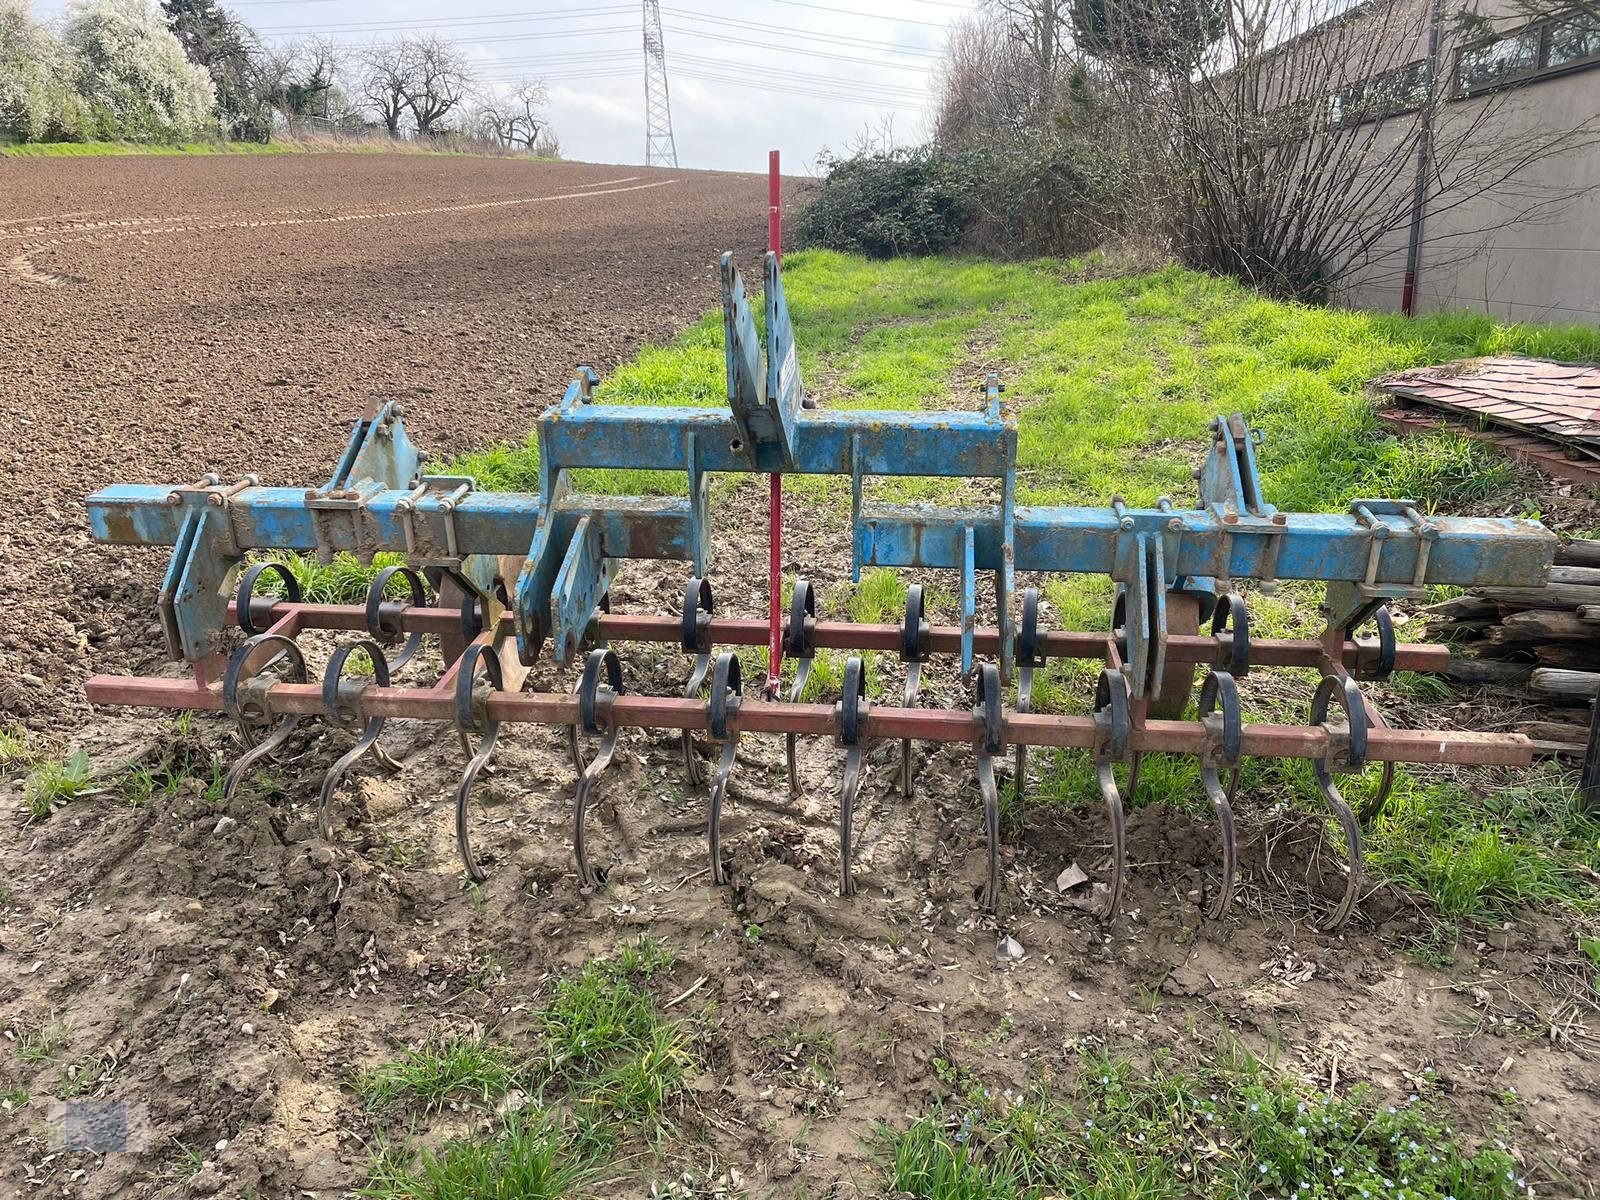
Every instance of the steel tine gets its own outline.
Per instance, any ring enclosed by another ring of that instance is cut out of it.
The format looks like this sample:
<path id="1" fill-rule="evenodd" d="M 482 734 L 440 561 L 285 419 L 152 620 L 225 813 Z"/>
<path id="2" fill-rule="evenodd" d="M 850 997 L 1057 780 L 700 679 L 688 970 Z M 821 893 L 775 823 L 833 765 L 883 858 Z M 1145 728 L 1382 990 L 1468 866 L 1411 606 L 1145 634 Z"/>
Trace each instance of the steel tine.
<path id="1" fill-rule="evenodd" d="M 1239 780 L 1243 730 L 1242 708 L 1236 683 L 1231 673 L 1215 668 L 1204 678 L 1197 705 L 1197 714 L 1207 730 L 1207 746 L 1200 760 L 1202 784 L 1215 809 L 1222 843 L 1222 877 L 1217 893 L 1204 911 L 1210 919 L 1219 919 L 1225 915 L 1231 902 L 1237 866 L 1237 852 L 1231 798 Z M 1221 784 L 1219 768 L 1231 768 L 1230 786 L 1225 790 Z"/>
<path id="2" fill-rule="evenodd" d="M 481 739 L 475 753 L 471 754 L 457 788 L 455 800 L 455 828 L 458 852 L 469 877 L 476 884 L 487 879 L 476 859 L 471 844 L 468 817 L 468 799 L 479 774 L 492 755 L 498 739 L 500 722 L 485 716 L 480 720 L 474 704 L 475 682 L 480 664 L 492 689 L 499 690 L 504 686 L 503 671 L 495 647 L 475 641 L 468 645 L 461 658 L 456 682 L 455 719 L 464 746 L 470 746 L 469 733 L 478 733 Z"/>
<path id="3" fill-rule="evenodd" d="M 847 749 L 841 796 L 840 830 L 841 852 L 841 876 L 840 895 L 844 897 L 854 896 L 856 890 L 853 875 L 853 814 L 861 780 L 864 754 L 861 746 L 854 746 Z"/>
<path id="4" fill-rule="evenodd" d="M 983 805 L 987 850 L 987 874 L 981 902 L 985 912 L 992 914 L 997 909 L 999 890 L 999 798 L 992 756 L 981 752 L 978 757 L 978 782 Z"/>
<path id="5" fill-rule="evenodd" d="M 682 751 L 686 776 L 690 785 L 696 787 L 701 786 L 705 781 L 702 765 L 695 751 L 690 730 L 684 730 L 682 734 Z"/>
<path id="6" fill-rule="evenodd" d="M 1128 752 L 1132 729 L 1126 678 L 1120 672 L 1104 669 L 1096 683 L 1095 716 L 1101 730 L 1099 743 L 1095 749 L 1097 783 L 1105 805 L 1111 837 L 1111 877 L 1105 902 L 1095 913 L 1102 922 L 1109 923 L 1118 915 L 1126 871 L 1126 848 L 1124 800 L 1115 780 L 1113 764 L 1122 760 L 1129 763 L 1128 794 L 1132 795 L 1137 788 L 1141 755 Z"/>
<path id="7" fill-rule="evenodd" d="M 729 723 L 737 717 L 742 686 L 739 660 L 733 652 L 727 651 L 718 655 L 712 675 L 711 693 L 707 709 L 707 729 L 712 739 L 722 744 L 722 751 L 716 768 L 708 802 L 707 835 L 712 883 L 720 885 L 727 883 L 720 852 L 720 818 L 729 777 L 735 761 L 738 742 L 737 728 Z"/>
<path id="8" fill-rule="evenodd" d="M 224 710 L 237 724 L 248 748 L 229 771 L 224 781 L 223 801 L 231 800 L 238 786 L 253 765 L 269 755 L 285 742 L 298 725 L 300 716 L 286 713 L 267 736 L 258 738 L 254 728 L 246 719 L 239 695 L 241 685 L 248 681 L 243 677 L 246 669 L 252 669 L 251 679 L 287 658 L 290 666 L 288 678 L 296 683 L 307 680 L 306 664 L 298 645 L 289 637 L 279 633 L 263 632 L 252 635 L 233 652 L 224 673 L 222 692 Z M 277 651 L 260 666 L 252 665 L 258 654 L 269 646 Z M 249 599 L 247 587 L 243 594 L 243 602 L 247 607 Z M 253 587 L 253 575 L 260 572 L 254 571 L 246 578 Z"/>
<path id="9" fill-rule="evenodd" d="M 807 579 L 799 578 L 794 583 L 788 620 L 783 640 L 783 652 L 796 660 L 796 674 L 788 696 L 790 703 L 797 703 L 803 695 L 813 665 L 815 604 L 813 591 Z M 798 799 L 801 795 L 796 759 L 797 735 L 788 733 L 784 738 L 790 799 Z"/>
<path id="10" fill-rule="evenodd" d="M 1013 788 L 1015 800 L 1019 802 L 1024 798 L 1026 790 L 1026 768 L 1028 748 L 1026 744 L 1018 742 L 1015 752 Z M 1020 713 L 1031 712 L 1031 693 L 1033 674 L 1033 668 L 1029 665 L 1023 665 L 1019 668 L 1016 710 Z"/>
<path id="11" fill-rule="evenodd" d="M 381 719 L 376 719 L 368 724 L 354 745 L 331 766 L 325 775 L 320 789 L 317 812 L 319 833 L 324 840 L 333 841 L 331 809 L 336 791 L 348 769 L 365 754 L 375 746 L 378 733 L 381 729 Z"/>
<path id="12" fill-rule="evenodd" d="M 1329 914 L 1315 924 L 1323 932 L 1335 932 L 1344 925 L 1354 909 L 1362 877 L 1363 847 L 1361 831 L 1353 812 L 1343 798 L 1333 779 L 1334 757 L 1331 753 L 1327 759 L 1313 761 L 1314 777 L 1329 810 L 1344 832 L 1348 865 L 1348 876 L 1343 894 Z M 1366 754 L 1367 706 L 1356 682 L 1347 676 L 1324 676 L 1313 697 L 1310 708 L 1311 723 L 1325 725 L 1331 701 L 1337 699 L 1346 716 L 1345 751 L 1340 769 L 1346 772 L 1358 771 L 1364 763 Z M 1334 739 L 1330 728 L 1330 746 Z"/>
<path id="13" fill-rule="evenodd" d="M 1362 876 L 1363 841 L 1359 825 L 1354 815 L 1331 781 L 1322 788 L 1325 802 L 1344 833 L 1349 870 L 1345 889 L 1339 902 L 1329 914 L 1315 925 L 1318 929 L 1325 932 L 1336 932 L 1348 921 L 1357 900 Z"/>
<path id="14" fill-rule="evenodd" d="M 493 722 L 466 766 L 457 789 L 455 801 L 455 829 L 459 856 L 471 880 L 476 883 L 484 882 L 487 877 L 478 864 L 471 846 L 468 818 L 468 801 L 471 790 L 481 770 L 493 753 L 498 735 L 498 722 Z"/>
<path id="15" fill-rule="evenodd" d="M 697 656 L 683 693 L 686 699 L 697 698 L 703 686 L 712 662 L 710 635 L 710 622 L 714 607 L 714 598 L 709 579 L 696 576 L 690 578 L 684 593 L 681 617 L 681 644 L 684 651 Z M 691 787 L 699 787 L 705 780 L 704 770 L 695 752 L 692 732 L 686 728 L 681 735 L 682 750 L 687 781 Z"/>
<path id="16" fill-rule="evenodd" d="M 692 732 L 686 728 L 682 733 L 681 740 L 686 777 L 690 785 L 697 787 L 705 783 L 705 774 L 701 763 L 694 749 Z M 707 653 L 698 656 L 693 670 L 684 690 L 684 698 L 695 698 L 701 690 L 711 663 L 711 655 Z"/>
<path id="17" fill-rule="evenodd" d="M 798 734 L 786 734 L 785 738 L 786 758 L 790 798 L 797 799 L 802 795 L 798 778 L 796 756 Z M 789 701 L 793 703 L 798 702 L 803 693 L 811 671 L 812 659 L 807 657 L 797 660 L 796 676 L 789 693 Z"/>
<path id="18" fill-rule="evenodd" d="M 620 661 L 614 650 L 599 648 L 590 652 L 583 672 L 575 689 L 579 699 L 579 720 L 569 727 L 576 748 L 579 725 L 591 733 L 602 733 L 601 744 L 586 768 L 580 770 L 574 805 L 574 850 L 581 888 L 594 888 L 600 880 L 589 864 L 586 847 L 586 816 L 591 790 L 612 761 L 619 729 L 611 716 L 611 702 L 624 691 Z"/>
<path id="19" fill-rule="evenodd" d="M 581 886 L 590 889 L 598 884 L 598 876 L 589 865 L 586 850 L 586 816 L 590 792 L 601 776 L 611 763 L 616 744 L 617 732 L 614 726 L 602 741 L 595 755 L 579 778 L 575 801 L 574 848 Z"/>
<path id="20" fill-rule="evenodd" d="M 1109 890 L 1104 903 L 1095 914 L 1104 923 L 1112 922 L 1118 914 L 1126 869 L 1126 843 L 1123 799 L 1118 789 L 1110 762 L 1099 762 L 1097 766 L 1097 779 L 1105 805 L 1111 836 L 1111 864 Z"/>
<path id="21" fill-rule="evenodd" d="M 1039 604 L 1038 588 L 1030 587 L 1023 592 L 1022 619 L 1015 639 L 1013 658 L 1018 666 L 1018 684 L 1016 708 L 1019 713 L 1031 713 L 1031 695 L 1035 668 L 1044 665 L 1045 659 L 1039 652 L 1038 626 Z M 1028 751 L 1026 744 L 1019 742 L 1016 747 L 1013 787 L 1015 801 L 1021 802 L 1026 794 L 1026 768 Z"/>
<path id="22" fill-rule="evenodd" d="M 841 699 L 836 709 L 840 732 L 840 742 L 847 750 L 841 793 L 840 822 L 841 868 L 840 896 L 847 897 L 854 895 L 855 887 L 853 876 L 853 815 L 863 771 L 863 756 L 866 743 L 866 726 L 870 705 L 867 695 L 863 658 L 853 655 L 847 659 L 843 674 Z"/>
<path id="23" fill-rule="evenodd" d="M 997 909 L 999 890 L 999 793 L 993 765 L 993 756 L 1003 752 L 1003 699 L 998 665 L 982 662 L 974 673 L 975 693 L 974 717 L 977 727 L 977 776 L 982 803 L 987 847 L 987 872 L 981 902 L 985 912 L 992 914 Z"/>
<path id="24" fill-rule="evenodd" d="M 254 764 L 267 757 L 285 742 L 300 722 L 297 716 L 285 716 L 272 732 L 249 749 L 236 761 L 225 778 L 222 798 L 225 802 L 231 800 L 240 783 Z"/>
<path id="25" fill-rule="evenodd" d="M 901 740 L 901 748 L 899 778 L 899 787 L 902 797 L 910 797 L 913 778 L 913 744 L 911 738 Z M 908 664 L 902 705 L 907 708 L 915 707 L 920 686 L 921 663 L 917 660 Z"/>
<path id="26" fill-rule="evenodd" d="M 1225 915 L 1231 903 L 1237 867 L 1237 852 L 1233 814 L 1228 791 L 1223 788 L 1217 770 L 1213 767 L 1203 767 L 1201 773 L 1202 781 L 1216 812 L 1222 844 L 1222 872 L 1218 890 L 1205 910 L 1208 919 L 1219 919 Z"/>
<path id="27" fill-rule="evenodd" d="M 727 881 L 720 853 L 720 820 L 727 784 L 736 757 L 737 743 L 730 741 L 724 745 L 716 769 L 711 789 L 708 810 L 708 846 L 711 864 L 711 879 L 714 884 L 724 885 Z"/>
<path id="28" fill-rule="evenodd" d="M 366 721 L 354 745 L 332 765 L 325 775 L 320 789 L 317 810 L 318 829 L 323 840 L 333 840 L 332 804 L 338 787 L 351 766 L 369 751 L 373 751 L 377 760 L 385 769 L 396 771 L 401 767 L 377 745 L 386 720 L 383 716 L 373 716 Z M 348 726 L 340 701 L 340 687 L 345 667 L 351 654 L 358 651 L 367 655 L 377 686 L 388 687 L 391 677 L 389 664 L 381 646 L 376 641 L 357 639 L 338 647 L 330 659 L 324 676 L 322 696 L 325 714 L 331 724 Z"/>

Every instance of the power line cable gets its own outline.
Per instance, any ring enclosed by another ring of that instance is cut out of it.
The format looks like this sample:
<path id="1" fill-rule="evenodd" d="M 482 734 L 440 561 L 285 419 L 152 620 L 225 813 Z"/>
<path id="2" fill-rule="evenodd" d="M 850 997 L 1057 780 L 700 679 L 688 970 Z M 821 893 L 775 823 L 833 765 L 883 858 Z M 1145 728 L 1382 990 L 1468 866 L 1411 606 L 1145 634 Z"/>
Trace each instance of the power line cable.
<path id="1" fill-rule="evenodd" d="M 742 30 L 779 34 L 786 38 L 801 38 L 837 44 L 850 48 L 869 49 L 925 57 L 938 57 L 942 53 L 936 49 L 838 34 L 810 33 L 789 27 L 706 14 L 696 10 L 669 7 L 664 10 L 669 16 Z"/>

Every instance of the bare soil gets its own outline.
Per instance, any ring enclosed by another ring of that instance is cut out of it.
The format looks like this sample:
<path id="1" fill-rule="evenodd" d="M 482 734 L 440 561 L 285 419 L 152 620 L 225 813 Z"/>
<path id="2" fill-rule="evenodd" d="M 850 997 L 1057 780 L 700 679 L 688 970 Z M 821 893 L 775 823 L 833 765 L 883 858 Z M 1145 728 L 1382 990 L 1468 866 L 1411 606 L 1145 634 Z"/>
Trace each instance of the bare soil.
<path id="1" fill-rule="evenodd" d="M 1597 1028 L 1563 930 L 1539 919 L 1476 934 L 1447 973 L 1416 964 L 1395 949 L 1423 920 L 1413 897 L 1378 888 L 1344 936 L 1314 933 L 1304 915 L 1311 892 L 1337 886 L 1318 825 L 1263 811 L 1242 814 L 1242 900 L 1222 923 L 1201 920 L 1194 898 L 1216 858 L 1212 828 L 1159 805 L 1130 814 L 1131 879 L 1122 919 L 1106 929 L 1054 890 L 1063 864 L 1103 874 L 1106 840 L 1097 800 L 1006 829 L 1002 912 L 979 912 L 984 845 L 971 752 L 923 750 L 913 797 L 894 792 L 896 744 L 874 747 L 857 814 L 859 895 L 837 898 L 839 749 L 802 742 L 803 798 L 789 800 L 776 739 L 744 739 L 723 824 L 733 883 L 707 886 L 703 791 L 685 785 L 672 736 L 626 732 L 589 827 L 592 857 L 611 869 L 598 893 L 579 891 L 569 849 L 572 772 L 561 729 L 511 728 L 474 800 L 474 839 L 491 877 L 477 897 L 464 885 L 449 822 L 462 751 L 435 727 L 395 721 L 383 735 L 402 772 L 354 771 L 332 844 L 315 832 L 315 792 L 350 735 L 309 726 L 273 763 L 276 786 L 210 805 L 196 782 L 174 799 L 130 809 L 113 795 L 77 801 L 42 823 L 0 825 L 0 875 L 13 898 L 0 923 L 0 1092 L 25 1085 L 34 1102 L 0 1121 L 0 1197 L 338 1196 L 360 1183 L 373 1123 L 347 1085 L 351 1075 L 442 1029 L 516 1029 L 551 977 L 644 931 L 677 955 L 660 993 L 688 1015 L 713 1005 L 694 1094 L 678 1116 L 685 1141 L 639 1175 L 739 1172 L 750 1195 L 876 1195 L 866 1143 L 876 1122 L 901 1123 L 943 1094 L 934 1059 L 952 1062 L 999 1088 L 1072 1072 L 1079 1041 L 1186 1050 L 1228 1026 L 1287 1069 L 1337 1089 L 1363 1079 L 1403 1094 L 1425 1066 L 1439 1071 L 1464 1129 L 1507 1136 L 1544 1194 L 1597 1194 Z M 176 745 L 236 756 L 239 743 L 220 718 L 177 733 L 170 718 L 88 709 L 76 691 L 88 670 L 150 669 L 160 656 L 151 622 L 160 557 L 88 547 L 79 498 L 102 483 L 259 472 L 266 483 L 320 482 L 369 396 L 403 396 L 421 443 L 447 452 L 521 434 L 578 361 L 604 367 L 716 303 L 715 255 L 728 245 L 753 264 L 763 231 L 760 178 L 471 160 L 353 156 L 0 164 L 6 195 L 0 393 L 14 482 L 3 518 L 2 702 L 30 725 L 113 764 Z M 760 481 L 718 492 L 718 611 L 760 613 L 765 555 Z M 88 1095 L 131 1101 L 140 1113 L 134 1153 L 94 1156 L 61 1149 L 61 1068 L 90 1062 Z M 846 514 L 837 504 L 800 503 L 787 557 L 820 587 L 848 577 Z M 683 571 L 630 568 L 613 596 L 624 611 L 674 611 Z M 623 647 L 629 689 L 673 694 L 688 663 L 669 648 Z M 56 1015 L 68 1028 L 55 1062 L 25 1062 L 15 1039 Z M 788 1044 L 808 1022 L 837 1034 L 826 1072 Z M 925 689 L 928 704 L 965 702 L 948 670 Z M 431 1138 L 471 1127 L 474 1117 L 449 1111 L 427 1127 Z M 531 686 L 567 687 L 571 676 L 541 665 Z M 1023 946 L 1021 960 L 996 960 L 1002 933 Z M 437 655 L 403 677 L 424 682 L 438 671 Z"/>

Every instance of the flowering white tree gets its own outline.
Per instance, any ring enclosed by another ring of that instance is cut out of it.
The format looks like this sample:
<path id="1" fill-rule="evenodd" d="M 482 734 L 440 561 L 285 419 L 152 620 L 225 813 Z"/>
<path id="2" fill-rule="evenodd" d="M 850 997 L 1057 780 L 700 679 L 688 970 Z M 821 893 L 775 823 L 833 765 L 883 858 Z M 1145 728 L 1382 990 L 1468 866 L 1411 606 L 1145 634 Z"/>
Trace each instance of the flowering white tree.
<path id="1" fill-rule="evenodd" d="M 100 127 L 100 134 L 138 140 L 164 140 L 219 134 L 215 86 L 208 71 L 190 60 L 166 21 L 149 0 L 95 0 L 70 7 L 63 41 L 76 60 L 77 90 Z"/>
<path id="2" fill-rule="evenodd" d="M 33 18 L 29 0 L 0 0 L 0 137 L 10 140 L 29 141 L 77 137 L 86 111 L 71 87 L 68 55 L 51 28 Z"/>

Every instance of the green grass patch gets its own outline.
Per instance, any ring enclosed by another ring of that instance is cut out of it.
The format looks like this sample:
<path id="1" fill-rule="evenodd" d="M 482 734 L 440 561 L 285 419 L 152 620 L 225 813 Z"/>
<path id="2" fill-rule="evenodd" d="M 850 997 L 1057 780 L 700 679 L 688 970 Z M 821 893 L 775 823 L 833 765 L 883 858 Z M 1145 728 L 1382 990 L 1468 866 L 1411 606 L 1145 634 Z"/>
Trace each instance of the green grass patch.
<path id="1" fill-rule="evenodd" d="M 65 758 L 43 758 L 33 767 L 24 784 L 23 803 L 28 822 L 41 820 L 72 800 L 94 791 L 91 764 L 87 752 L 81 748 Z"/>
<path id="2" fill-rule="evenodd" d="M 1548 764 L 1529 770 L 1501 773 L 1495 784 L 1472 790 L 1452 780 L 1423 780 L 1408 771 L 1398 772 L 1395 790 L 1383 814 L 1369 826 L 1368 860 L 1384 875 L 1431 895 L 1442 916 L 1455 919 L 1505 916 L 1518 906 L 1558 903 L 1589 913 L 1600 909 L 1600 897 L 1592 881 L 1600 871 L 1600 815 L 1582 812 L 1570 772 Z"/>
<path id="3" fill-rule="evenodd" d="M 1042 1200 L 1070 1196 L 1094 1200 L 1278 1197 L 1404 1200 L 1508 1200 L 1527 1191 L 1518 1164 L 1502 1143 L 1482 1144 L 1454 1129 L 1433 1083 L 1390 1101 L 1362 1084 L 1334 1097 L 1264 1063 L 1235 1043 L 1188 1065 L 1159 1050 L 1147 1062 L 1085 1050 L 1072 1080 L 1059 1091 L 1040 1083 L 1021 1096 L 1002 1096 L 975 1084 L 902 1132 L 882 1131 L 880 1168 L 886 1192 L 922 1200 Z"/>
<path id="4" fill-rule="evenodd" d="M 672 959 L 659 942 L 642 937 L 623 946 L 612 960 L 587 962 L 579 971 L 554 981 L 543 1003 L 530 1015 L 525 1038 L 506 1031 L 492 1035 L 454 1036 L 407 1050 L 400 1058 L 359 1075 L 352 1085 L 370 1109 L 386 1118 L 458 1104 L 489 1106 L 520 1092 L 518 1107 L 491 1135 L 447 1143 L 437 1150 L 379 1140 L 364 1195 L 392 1200 L 562 1196 L 595 1176 L 602 1164 L 616 1164 L 623 1140 L 632 1135 L 652 1144 L 671 1132 L 671 1113 L 698 1067 L 694 1031 L 665 1014 L 649 983 Z"/>
<path id="5" fill-rule="evenodd" d="M 562 1124 L 557 1115 L 534 1108 L 510 1116 L 487 1138 L 450 1140 L 437 1150 L 381 1147 L 374 1157 L 369 1183 L 357 1193 L 372 1200 L 553 1200 L 575 1194 L 600 1178 L 603 1150 Z"/>
<path id="6" fill-rule="evenodd" d="M 24 727 L 7 722 L 0 725 L 0 771 L 7 771 L 31 765 L 37 756 L 31 742 L 27 731 Z"/>
<path id="7" fill-rule="evenodd" d="M 419 1106 L 428 1111 L 436 1110 L 455 1100 L 491 1103 L 529 1078 L 531 1066 L 526 1055 L 485 1036 L 455 1035 L 408 1050 L 398 1059 L 360 1075 L 354 1087 L 368 1108 L 381 1110 L 404 1104 Z"/>
<path id="8" fill-rule="evenodd" d="M 12 1043 L 17 1059 L 28 1064 L 39 1064 L 53 1060 L 65 1045 L 70 1033 L 70 1024 L 53 1011 L 47 1019 L 20 1027 L 15 1030 L 15 1039 Z"/>

